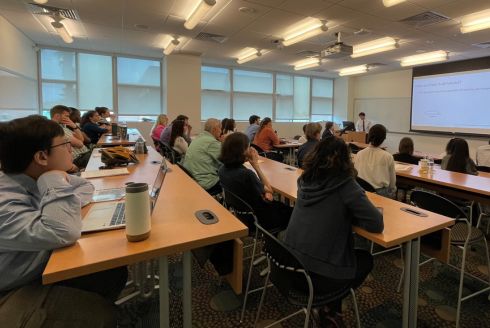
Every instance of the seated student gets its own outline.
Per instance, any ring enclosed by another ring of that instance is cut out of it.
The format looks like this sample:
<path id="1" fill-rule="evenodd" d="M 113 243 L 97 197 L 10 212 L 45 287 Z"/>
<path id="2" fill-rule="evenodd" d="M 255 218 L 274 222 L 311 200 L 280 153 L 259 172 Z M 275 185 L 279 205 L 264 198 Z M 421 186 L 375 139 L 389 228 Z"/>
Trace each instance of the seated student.
<path id="1" fill-rule="evenodd" d="M 272 187 L 262 172 L 258 163 L 258 154 L 256 150 L 250 147 L 248 138 L 244 133 L 237 132 L 228 136 L 223 143 L 219 159 L 224 164 L 219 170 L 219 179 L 222 186 L 241 198 L 251 206 L 255 212 L 261 225 L 268 230 L 277 228 L 282 229 L 286 228 L 293 208 L 281 203 L 273 200 L 272 193 Z M 243 165 L 248 160 L 257 174 Z"/>
<path id="2" fill-rule="evenodd" d="M 191 139 L 190 136 L 192 128 L 192 127 L 188 122 L 189 118 L 187 116 L 183 115 L 178 115 L 177 118 L 164 128 L 162 132 L 160 137 L 160 141 L 164 143 L 169 143 L 172 129 L 172 126 L 175 121 L 177 121 L 181 120 L 185 122 L 186 129 L 186 133 L 184 134 L 184 138 L 187 142 L 189 144 L 191 143 Z"/>
<path id="3" fill-rule="evenodd" d="M 158 141 L 159 141 L 163 130 L 164 130 L 168 123 L 168 119 L 167 115 L 163 114 L 159 114 L 161 115 L 158 115 L 157 119 L 151 130 L 151 136 L 153 140 Z"/>
<path id="4" fill-rule="evenodd" d="M 478 166 L 483 166 L 490 167 L 490 142 L 489 140 L 489 144 L 478 147 L 476 154 L 476 162 Z"/>
<path id="5" fill-rule="evenodd" d="M 385 197 L 394 198 L 396 191 L 396 175 L 394 165 L 394 160 L 392 155 L 379 147 L 382 144 L 386 137 L 386 128 L 380 124 L 376 124 L 370 128 L 368 136 L 369 147 L 362 150 L 357 153 L 355 161 L 355 167 L 358 172 L 358 176 L 370 184 L 375 188 L 377 193 Z"/>
<path id="6" fill-rule="evenodd" d="M 125 285 L 127 277 L 126 267 L 101 272 L 86 276 L 67 280 L 51 285 L 42 285 L 41 277 L 50 256 L 52 250 L 73 244 L 80 238 L 82 225 L 81 218 L 81 206 L 90 202 L 94 189 L 91 183 L 80 177 L 68 175 L 64 172 L 72 165 L 71 146 L 60 125 L 39 115 L 33 115 L 0 124 L 0 310 L 0 323 L 9 327 L 99 327 L 116 327 L 114 302 Z"/>
<path id="7" fill-rule="evenodd" d="M 308 124 L 304 124 L 302 128 L 303 133 L 304 134 L 299 137 L 298 141 L 300 144 L 304 144 L 308 140 L 306 136 L 306 128 Z"/>
<path id="8" fill-rule="evenodd" d="M 399 147 L 399 152 L 393 155 L 394 160 L 400 162 L 401 162 L 418 165 L 419 158 L 413 156 L 414 148 L 414 144 L 412 139 L 408 137 L 405 137 L 400 140 Z"/>
<path id="9" fill-rule="evenodd" d="M 110 123 L 108 119 L 111 115 L 109 109 L 106 107 L 95 107 L 95 109 L 94 110 L 99 114 L 100 118 L 97 124 L 105 128 L 108 128 L 110 125 Z"/>
<path id="10" fill-rule="evenodd" d="M 82 131 L 81 130 L 81 124 L 80 126 L 81 120 L 81 115 L 80 111 L 76 108 L 72 107 L 69 107 L 70 111 L 70 113 L 69 117 L 79 128 L 83 136 L 83 141 L 86 145 L 90 144 L 90 138 Z"/>
<path id="11" fill-rule="evenodd" d="M 84 131 L 90 139 L 92 144 L 97 144 L 98 140 L 100 139 L 101 135 L 108 132 L 108 128 L 100 127 L 97 123 L 100 119 L 99 114 L 95 111 L 92 110 L 85 113 L 82 117 L 81 124 L 83 133 Z"/>
<path id="12" fill-rule="evenodd" d="M 222 141 L 229 135 L 235 132 L 236 129 L 236 125 L 235 120 L 230 118 L 231 119 L 225 119 L 226 121 L 222 129 Z"/>
<path id="13" fill-rule="evenodd" d="M 219 183 L 218 170 L 221 165 L 221 163 L 218 158 L 221 150 L 221 142 L 218 140 L 221 134 L 220 121 L 211 117 L 204 123 L 204 131 L 189 145 L 184 159 L 183 166 L 187 169 L 202 188 L 212 195 L 214 195 L 222 191 Z"/>
<path id="14" fill-rule="evenodd" d="M 65 137 L 70 141 L 72 147 L 73 163 L 78 167 L 69 171 L 70 172 L 75 172 L 81 168 L 85 168 L 87 165 L 91 155 L 91 151 L 85 146 L 84 142 L 84 137 L 82 132 L 77 124 L 70 119 L 70 108 L 62 105 L 55 105 L 50 111 L 51 120 L 59 124 L 63 129 Z"/>
<path id="15" fill-rule="evenodd" d="M 370 232 L 381 233 L 384 227 L 382 214 L 369 200 L 354 178 L 356 174 L 351 161 L 350 152 L 344 141 L 339 138 L 328 138 L 319 142 L 311 153 L 305 158 L 304 171 L 298 180 L 298 192 L 297 199 L 285 237 L 285 244 L 289 246 L 310 273 L 315 291 L 322 293 L 333 293 L 337 290 L 359 287 L 373 268 L 373 258 L 368 251 L 355 249 L 352 231 L 352 225 L 360 226 Z M 320 327 L 341 327 L 341 299 L 330 303 L 325 309 L 319 309 L 317 319 Z M 308 288 L 304 282 L 304 275 L 298 275 L 298 281 L 291 281 L 297 288 Z"/>
<path id="16" fill-rule="evenodd" d="M 280 144 L 280 140 L 275 132 L 272 127 L 272 121 L 269 117 L 265 117 L 261 122 L 258 130 L 255 136 L 253 143 L 265 151 L 267 157 L 277 161 L 282 162 L 283 160 L 283 155 L 279 153 L 272 151 L 273 146 Z"/>
<path id="17" fill-rule="evenodd" d="M 335 136 L 334 131 L 334 126 L 333 122 L 329 121 L 328 120 L 325 124 L 325 129 L 321 137 L 322 140 L 327 138 Z"/>
<path id="18" fill-rule="evenodd" d="M 320 135 L 322 128 L 319 123 L 309 123 L 306 127 L 306 136 L 308 141 L 299 147 L 297 155 L 298 161 L 298 165 L 301 169 L 303 162 L 303 160 L 308 153 L 310 153 L 319 141 L 320 139 Z"/>
<path id="19" fill-rule="evenodd" d="M 252 115 L 249 117 L 249 121 L 250 125 L 247 128 L 245 132 L 245 133 L 248 137 L 251 143 L 252 142 L 253 142 L 255 135 L 259 128 L 260 122 L 260 117 L 256 115 Z"/>
<path id="20" fill-rule="evenodd" d="M 464 139 L 458 138 L 452 138 L 449 142 L 446 148 L 448 154 L 443 158 L 441 164 L 441 168 L 445 170 L 463 173 L 475 175 L 478 175 L 478 171 L 474 162 L 469 156 L 469 148 L 467 143 Z"/>
<path id="21" fill-rule="evenodd" d="M 188 146 L 187 142 L 184 138 L 185 132 L 185 122 L 181 120 L 182 121 L 175 121 L 173 124 L 172 131 L 169 144 L 178 154 L 183 155 L 187 152 Z"/>

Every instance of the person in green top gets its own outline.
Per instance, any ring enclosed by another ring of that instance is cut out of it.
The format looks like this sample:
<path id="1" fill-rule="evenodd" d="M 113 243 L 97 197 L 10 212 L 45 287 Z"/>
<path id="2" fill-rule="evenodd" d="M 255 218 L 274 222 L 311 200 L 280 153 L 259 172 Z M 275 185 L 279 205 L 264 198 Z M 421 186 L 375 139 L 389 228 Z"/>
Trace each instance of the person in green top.
<path id="1" fill-rule="evenodd" d="M 221 132 L 220 121 L 211 117 L 205 123 L 204 130 L 190 145 L 187 151 L 184 159 L 183 166 L 191 173 L 193 177 L 211 196 L 221 192 L 221 188 L 218 175 L 218 170 L 222 164 L 218 159 L 221 149 L 221 143 L 219 139 Z"/>

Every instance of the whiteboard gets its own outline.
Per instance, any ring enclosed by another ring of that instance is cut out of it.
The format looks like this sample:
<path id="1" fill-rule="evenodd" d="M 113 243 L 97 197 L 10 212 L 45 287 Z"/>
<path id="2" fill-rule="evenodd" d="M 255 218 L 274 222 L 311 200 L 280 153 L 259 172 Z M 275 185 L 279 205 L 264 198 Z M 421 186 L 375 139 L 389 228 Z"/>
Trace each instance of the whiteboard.
<path id="1" fill-rule="evenodd" d="M 396 132 L 407 133 L 410 129 L 410 121 L 411 99 L 410 97 L 401 97 L 399 98 L 358 98 L 354 100 L 354 108 L 355 122 L 358 118 L 358 113 L 362 112 L 366 113 L 366 118 L 375 124 L 378 123 L 382 124 L 387 128 L 388 132 Z"/>

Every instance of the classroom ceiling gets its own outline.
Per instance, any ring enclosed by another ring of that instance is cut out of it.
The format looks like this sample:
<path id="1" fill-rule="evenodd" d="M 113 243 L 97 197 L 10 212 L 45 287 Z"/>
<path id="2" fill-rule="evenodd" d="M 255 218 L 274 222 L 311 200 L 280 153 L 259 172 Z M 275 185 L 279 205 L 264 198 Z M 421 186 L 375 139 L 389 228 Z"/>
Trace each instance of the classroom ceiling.
<path id="1" fill-rule="evenodd" d="M 178 35 L 181 41 L 175 52 L 201 54 L 204 63 L 236 66 L 236 56 L 244 47 L 254 47 L 271 51 L 258 59 L 242 65 L 243 67 L 282 71 L 293 71 L 291 64 L 307 57 L 304 55 L 320 51 L 335 41 L 335 32 L 341 32 L 344 43 L 353 45 L 387 36 L 400 39 L 400 48 L 391 51 L 354 59 L 350 58 L 328 59 L 319 67 L 309 70 L 298 71 L 302 74 L 336 77 L 340 68 L 364 64 L 376 64 L 370 73 L 397 70 L 401 68 L 398 61 L 401 57 L 436 50 L 450 51 L 450 61 L 490 55 L 490 48 L 481 48 L 474 45 L 479 43 L 490 42 L 490 29 L 462 35 L 459 30 L 460 18 L 465 15 L 490 8 L 490 0 L 410 0 L 389 8 L 384 7 L 381 0 L 220 0 L 193 30 L 186 30 L 183 25 L 185 16 L 198 0 L 49 0 L 46 5 L 76 10 L 80 19 L 76 21 L 63 20 L 75 41 L 70 44 L 64 43 L 51 26 L 47 17 L 33 14 L 28 0 L 0 0 L 0 14 L 40 46 L 65 47 L 111 53 L 116 53 L 159 58 L 163 57 L 162 49 L 169 35 Z M 318 36 L 288 47 L 279 48 L 275 42 L 284 34 L 288 27 L 307 17 L 312 17 L 327 20 L 328 31 Z M 432 11 L 447 17 L 446 21 L 421 27 L 414 27 L 399 21 L 406 18 L 427 11 Z M 221 43 L 195 39 L 202 32 L 224 36 L 226 40 Z"/>

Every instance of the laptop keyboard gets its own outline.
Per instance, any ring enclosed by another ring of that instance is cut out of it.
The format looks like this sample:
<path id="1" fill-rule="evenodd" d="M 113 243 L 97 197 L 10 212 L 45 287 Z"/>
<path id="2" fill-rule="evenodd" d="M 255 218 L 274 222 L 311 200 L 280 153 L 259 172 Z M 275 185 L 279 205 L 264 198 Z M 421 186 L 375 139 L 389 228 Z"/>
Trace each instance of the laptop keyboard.
<path id="1" fill-rule="evenodd" d="M 111 226 L 125 224 L 125 203 L 118 203 L 115 210 L 110 223 Z"/>

